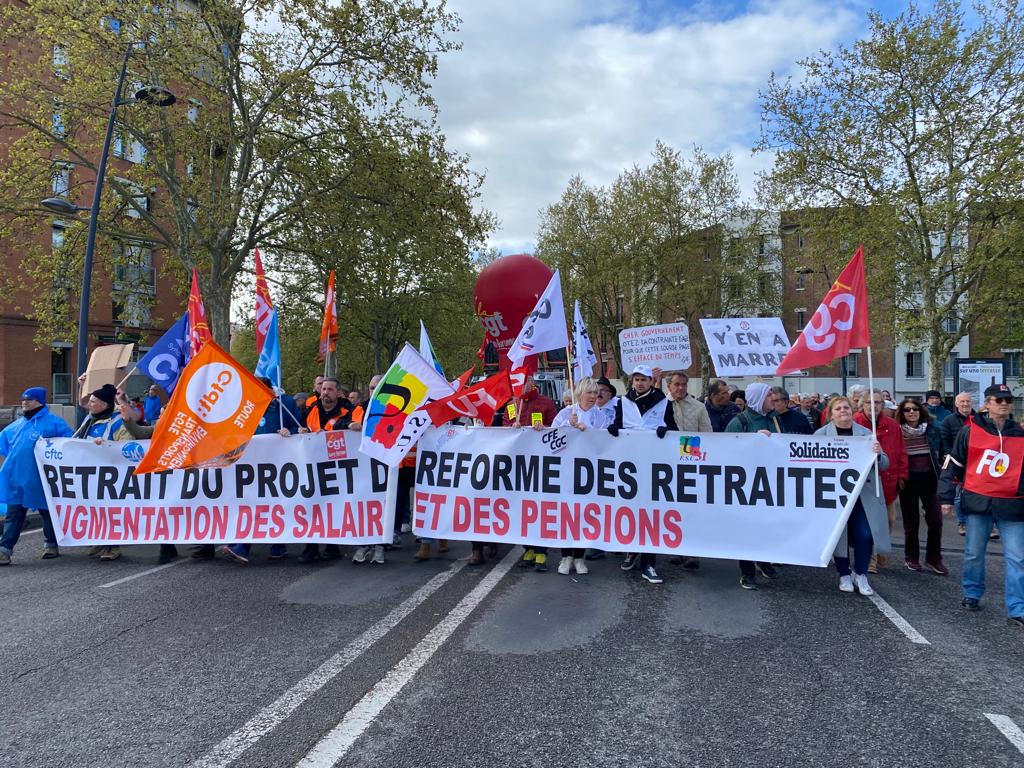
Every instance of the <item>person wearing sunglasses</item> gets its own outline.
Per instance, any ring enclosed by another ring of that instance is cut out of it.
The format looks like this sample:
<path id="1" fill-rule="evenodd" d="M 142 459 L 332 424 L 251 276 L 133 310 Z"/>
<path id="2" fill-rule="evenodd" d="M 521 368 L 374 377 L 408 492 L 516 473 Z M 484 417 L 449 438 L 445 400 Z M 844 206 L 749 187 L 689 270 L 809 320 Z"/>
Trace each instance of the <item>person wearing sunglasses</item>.
<path id="1" fill-rule="evenodd" d="M 899 494 L 905 541 L 904 557 L 907 568 L 914 571 L 926 570 L 945 577 L 949 572 L 942 559 L 942 517 L 936 492 L 940 466 L 941 436 L 930 412 L 918 400 L 904 399 L 898 406 L 897 419 L 901 427 L 907 461 L 907 478 L 899 481 Z M 925 563 L 921 564 L 919 539 L 920 515 L 922 506 L 927 527 Z"/>
<path id="2" fill-rule="evenodd" d="M 968 523 L 964 544 L 963 597 L 960 605 L 970 611 L 978 611 L 985 588 L 985 561 L 987 545 L 994 521 L 998 521 L 1001 530 L 1005 571 L 1004 596 L 1009 625 L 1024 630 L 1024 484 L 1024 474 L 1021 470 L 1024 459 L 1024 430 L 1013 418 L 1014 393 L 1004 384 L 989 386 L 984 392 L 987 415 L 976 414 L 958 435 L 943 469 L 938 493 L 944 515 L 950 515 L 958 484 L 962 485 L 961 504 Z"/>

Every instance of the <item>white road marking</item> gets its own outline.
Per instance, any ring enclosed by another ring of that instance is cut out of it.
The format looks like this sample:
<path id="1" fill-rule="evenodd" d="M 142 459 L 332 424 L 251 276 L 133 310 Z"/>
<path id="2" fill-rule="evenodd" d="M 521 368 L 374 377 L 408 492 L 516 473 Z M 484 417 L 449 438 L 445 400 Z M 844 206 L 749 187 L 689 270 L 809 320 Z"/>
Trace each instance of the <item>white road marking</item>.
<path id="1" fill-rule="evenodd" d="M 298 764 L 295 768 L 331 768 L 342 758 L 382 711 L 427 662 L 517 562 L 521 549 L 515 547 L 458 603 L 424 638 L 412 651 L 394 667 L 358 702 L 345 715 L 339 724 L 320 740 Z"/>
<path id="2" fill-rule="evenodd" d="M 997 714 L 983 713 L 988 720 L 1003 734 L 1018 751 L 1024 754 L 1024 731 L 1021 730 L 1012 719 L 1004 715 Z"/>
<path id="3" fill-rule="evenodd" d="M 99 585 L 97 588 L 111 588 L 160 571 L 179 565 L 186 561 L 183 559 L 179 559 L 126 577 L 111 582 Z"/>
<path id="4" fill-rule="evenodd" d="M 881 612 L 913 643 L 927 645 L 931 643 L 922 635 L 905 619 L 894 609 L 876 592 L 868 597 Z"/>
<path id="5" fill-rule="evenodd" d="M 348 645 L 286 691 L 279 697 L 211 749 L 207 754 L 194 764 L 195 768 L 224 768 L 236 760 L 249 748 L 283 722 L 299 707 L 392 630 L 421 604 L 444 585 L 466 565 L 467 560 L 460 560 L 449 569 L 436 575 L 377 623 L 370 627 Z"/>
<path id="6" fill-rule="evenodd" d="M 35 529 L 27 530 L 23 530 L 20 535 L 20 537 L 31 535 L 42 532 L 44 530 L 41 528 L 37 528 Z"/>

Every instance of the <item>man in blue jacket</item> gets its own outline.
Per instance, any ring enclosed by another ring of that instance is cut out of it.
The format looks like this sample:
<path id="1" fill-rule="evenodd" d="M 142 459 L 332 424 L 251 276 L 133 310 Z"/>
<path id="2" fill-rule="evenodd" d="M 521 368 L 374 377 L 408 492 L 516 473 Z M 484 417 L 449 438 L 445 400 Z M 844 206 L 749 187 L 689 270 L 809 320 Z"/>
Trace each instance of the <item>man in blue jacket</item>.
<path id="1" fill-rule="evenodd" d="M 22 394 L 21 401 L 23 416 L 6 427 L 0 434 L 0 503 L 7 503 L 7 517 L 0 543 L 0 566 L 10 564 L 13 551 L 22 531 L 28 509 L 37 509 L 41 514 L 44 536 L 43 559 L 53 559 L 59 555 L 55 531 L 48 510 L 34 454 L 35 443 L 41 438 L 70 437 L 73 431 L 61 418 L 49 412 L 46 403 L 46 390 L 42 387 L 31 387 Z"/>

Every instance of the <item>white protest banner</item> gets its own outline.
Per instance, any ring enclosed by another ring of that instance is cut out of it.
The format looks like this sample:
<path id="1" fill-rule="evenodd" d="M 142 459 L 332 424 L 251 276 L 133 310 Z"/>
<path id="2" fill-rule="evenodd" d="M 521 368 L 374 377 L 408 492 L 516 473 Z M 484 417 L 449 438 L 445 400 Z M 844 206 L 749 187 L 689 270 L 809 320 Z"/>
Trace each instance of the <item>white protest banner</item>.
<path id="1" fill-rule="evenodd" d="M 452 427 L 428 430 L 419 444 L 414 505 L 415 534 L 432 538 L 518 543 L 552 547 L 592 547 L 610 551 L 638 551 L 819 566 L 827 565 L 874 459 L 869 438 L 715 433 L 689 434 L 670 432 L 661 440 L 651 431 L 622 431 L 617 438 L 602 430 L 549 429 L 545 431 Z"/>
<path id="2" fill-rule="evenodd" d="M 36 459 L 59 545 L 113 545 L 144 543 L 324 542 L 342 544 L 390 543 L 392 539 L 394 508 L 387 505 L 388 467 L 359 452 L 360 434 L 350 431 L 330 431 L 287 437 L 258 434 L 248 444 L 239 461 L 225 468 L 181 470 L 135 475 L 132 470 L 145 451 L 146 441 L 94 443 L 90 440 L 60 439 L 40 440 L 35 447 Z"/>
<path id="3" fill-rule="evenodd" d="M 775 376 L 779 364 L 789 351 L 791 346 L 780 318 L 724 318 L 720 319 L 701 319 L 700 323 L 717 376 Z"/>
<path id="4" fill-rule="evenodd" d="M 623 371 L 630 373 L 639 363 L 667 371 L 690 368 L 692 361 L 688 326 L 684 323 L 672 323 L 661 325 L 624 329 L 619 334 L 619 339 Z"/>

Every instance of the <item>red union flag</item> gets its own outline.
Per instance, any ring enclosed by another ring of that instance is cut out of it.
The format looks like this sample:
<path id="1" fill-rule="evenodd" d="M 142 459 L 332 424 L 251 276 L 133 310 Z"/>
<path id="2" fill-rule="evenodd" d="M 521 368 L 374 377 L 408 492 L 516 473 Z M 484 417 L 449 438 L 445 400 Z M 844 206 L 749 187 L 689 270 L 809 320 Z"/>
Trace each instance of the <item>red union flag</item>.
<path id="1" fill-rule="evenodd" d="M 255 307 L 256 339 L 256 353 L 258 357 L 262 351 L 271 322 L 273 306 L 265 274 L 259 249 L 255 247 L 254 252 L 256 287 Z"/>
<path id="2" fill-rule="evenodd" d="M 336 351 L 336 346 L 338 331 L 337 311 L 335 293 L 335 271 L 331 270 L 326 293 L 323 321 L 319 345 L 318 360 L 323 363 L 327 358 L 328 354 Z"/>
<path id="3" fill-rule="evenodd" d="M 537 356 L 533 355 L 526 358 L 521 365 L 513 367 L 510 372 L 510 376 L 512 387 L 512 393 L 515 398 L 520 398 L 524 397 L 524 389 L 526 378 L 534 373 L 537 369 Z"/>
<path id="4" fill-rule="evenodd" d="M 465 417 L 480 419 L 488 426 L 496 411 L 512 397 L 512 387 L 508 372 L 503 371 L 469 388 L 423 406 L 434 426 L 440 426 L 456 418 Z"/>
<path id="5" fill-rule="evenodd" d="M 784 375 L 799 370 L 827 364 L 836 359 L 847 355 L 851 348 L 871 346 L 869 327 L 863 249 L 860 245 L 854 256 L 837 278 L 815 313 L 776 370 L 776 375 Z"/>
<path id="6" fill-rule="evenodd" d="M 212 340 L 212 335 L 207 322 L 205 310 L 199 287 L 197 271 L 193 267 L 190 292 L 188 300 L 188 309 L 190 336 L 190 355 L 194 358 L 206 343 Z"/>

